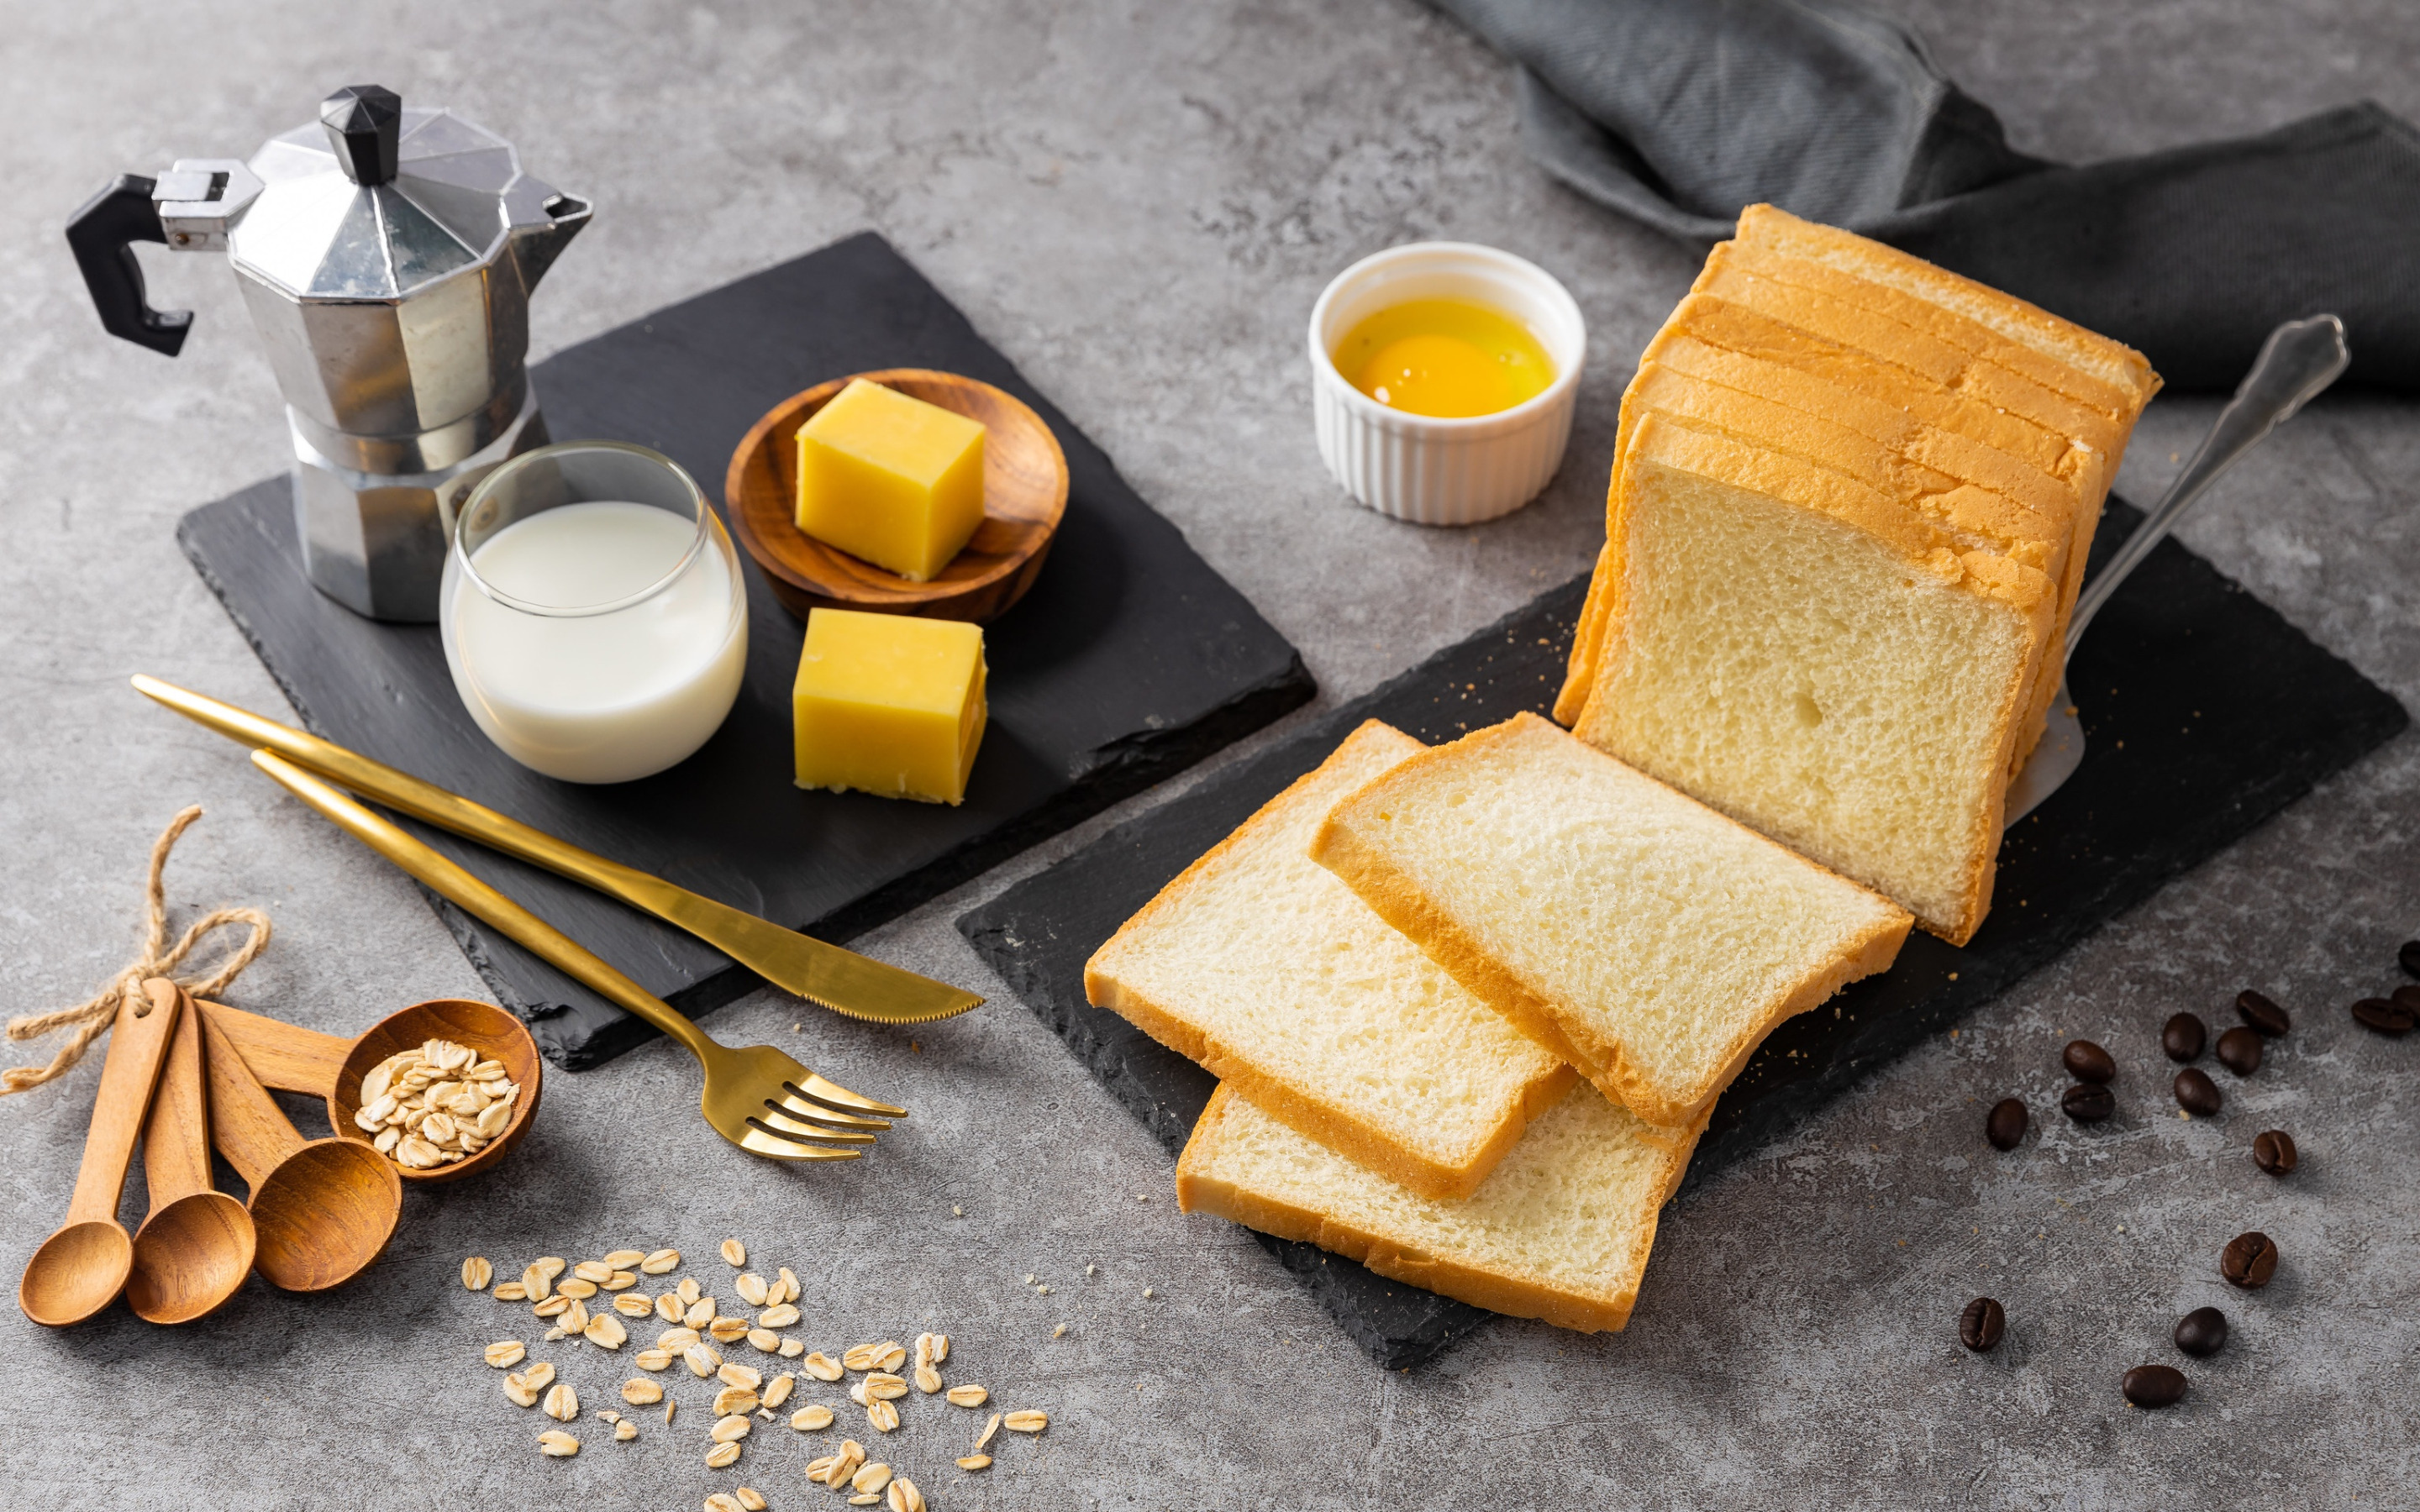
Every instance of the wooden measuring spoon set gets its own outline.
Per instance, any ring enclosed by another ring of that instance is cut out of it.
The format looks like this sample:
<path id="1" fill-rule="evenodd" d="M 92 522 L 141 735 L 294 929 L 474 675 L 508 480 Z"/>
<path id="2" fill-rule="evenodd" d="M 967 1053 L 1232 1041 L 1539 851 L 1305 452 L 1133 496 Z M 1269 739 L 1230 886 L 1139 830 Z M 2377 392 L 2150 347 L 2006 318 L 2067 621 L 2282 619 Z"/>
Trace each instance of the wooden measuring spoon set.
<path id="1" fill-rule="evenodd" d="M 489 1004 L 448 999 L 422 1003 L 390 1015 L 352 1041 L 192 998 L 169 980 L 154 978 L 121 1006 L 114 1026 L 78 1177 L 64 1225 L 36 1251 L 20 1283 L 20 1307 L 34 1322 L 61 1327 L 94 1316 L 123 1293 L 135 1315 L 162 1325 L 194 1321 L 226 1303 L 252 1271 L 287 1291 L 323 1291 L 352 1278 L 380 1256 L 396 1227 L 404 1182 L 454 1180 L 499 1162 L 525 1134 L 539 1100 L 543 1066 L 529 1034 L 512 1015 Z M 521 1088 L 509 1124 L 473 1156 L 428 1170 L 406 1169 L 357 1135 L 358 1091 L 365 1073 L 390 1057 L 431 1040 L 448 1040 L 502 1063 Z M 335 1136 L 305 1141 L 271 1095 L 271 1088 L 322 1096 Z M 143 1145 L 150 1211 L 131 1238 L 115 1216 L 138 1135 Z M 209 1153 L 213 1146 L 252 1189 L 246 1203 L 214 1189 Z"/>

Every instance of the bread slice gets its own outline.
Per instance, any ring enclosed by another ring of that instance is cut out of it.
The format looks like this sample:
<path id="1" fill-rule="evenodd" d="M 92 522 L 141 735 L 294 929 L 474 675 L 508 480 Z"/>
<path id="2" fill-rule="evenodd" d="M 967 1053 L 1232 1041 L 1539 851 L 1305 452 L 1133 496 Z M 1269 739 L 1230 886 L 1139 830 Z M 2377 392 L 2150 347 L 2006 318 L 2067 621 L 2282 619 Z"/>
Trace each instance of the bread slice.
<path id="1" fill-rule="evenodd" d="M 1311 854 L 1466 986 L 1575 1065 L 1603 1091 L 1649 1124 L 1693 1127 L 1774 1026 L 1892 962 L 1911 922 L 1905 911 L 1571 736 L 1546 720 L 1526 714 L 1410 758 L 1338 805 L 1318 831 Z M 1745 450 L 1651 418 L 1639 429 L 1642 445 L 1664 434 Z"/>
<path id="2" fill-rule="evenodd" d="M 1579 736 L 1909 908 L 1928 929 L 1962 945 L 1989 908 L 2011 748 L 2049 632 L 2055 588 L 2042 574 L 1981 551 L 1960 551 L 1944 534 L 1840 475 L 1650 416 L 1638 423 L 1621 464 L 1605 640 Z"/>
<path id="3" fill-rule="evenodd" d="M 1244 1091 L 1273 1117 L 1380 1175 L 1435 1200 L 1466 1197 L 1515 1144 L 1528 1119 L 1554 1103 L 1576 1076 L 1561 1059 L 1518 1033 L 1374 914 L 1338 878 L 1308 858 L 1309 842 L 1333 804 L 1427 747 L 1374 719 L 1358 727 L 1325 763 L 1276 797 L 1160 892 L 1090 959 L 1085 976 L 1086 995 Z"/>
<path id="4" fill-rule="evenodd" d="M 1692 1126 L 1677 1143 L 1585 1086 L 1576 1088 L 1532 1123 L 1526 1136 L 1466 1202 L 1440 1203 L 1383 1180 L 1270 1117 L 1223 1084 L 1197 1123 L 1177 1168 L 1179 1208 L 1211 1213 L 1284 1239 L 1307 1242 L 1358 1261 L 1383 1275 L 1495 1311 L 1586 1332 L 1622 1329 L 1633 1308 L 1664 1204 L 1677 1186 L 1699 1130 Z"/>

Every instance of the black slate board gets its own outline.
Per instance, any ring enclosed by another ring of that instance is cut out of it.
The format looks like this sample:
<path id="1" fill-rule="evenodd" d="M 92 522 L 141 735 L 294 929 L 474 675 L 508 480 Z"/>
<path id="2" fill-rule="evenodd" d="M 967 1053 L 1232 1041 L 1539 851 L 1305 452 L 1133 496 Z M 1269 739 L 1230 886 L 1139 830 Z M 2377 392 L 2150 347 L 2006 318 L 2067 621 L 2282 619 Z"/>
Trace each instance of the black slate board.
<path id="1" fill-rule="evenodd" d="M 1690 1185 L 1765 1144 L 1858 1077 L 1970 1012 L 2407 726 L 2400 703 L 2172 540 L 2162 544 L 2103 609 L 2070 667 L 2089 748 L 2069 782 L 2004 838 L 1993 914 L 1965 949 L 1915 933 L 1888 974 L 1860 982 L 1772 1035 L 1718 1103 L 1690 1168 Z M 1587 579 L 1581 578 L 1311 725 L 1300 734 L 1125 825 L 962 917 L 957 925 L 982 956 L 1172 1154 L 1179 1152 L 1215 1083 L 1203 1071 L 1083 997 L 1081 966 L 1092 951 L 1173 876 L 1291 781 L 1313 767 L 1362 719 L 1377 717 L 1435 744 L 1526 710 L 1545 713 L 1559 687 Z M 1288 1269 L 1306 1275 L 1346 1333 L 1389 1369 L 1426 1361 L 1489 1315 L 1402 1285 L 1308 1245 L 1261 1238 Z M 2097 566 L 2140 520 L 2139 511 L 2111 500 L 2092 557 Z"/>
<path id="2" fill-rule="evenodd" d="M 856 370 L 921 365 L 976 377 L 1017 394 L 1052 426 L 1071 468 L 1070 503 L 1048 562 L 1027 598 L 986 629 L 990 722 L 964 806 L 950 808 L 794 788 L 789 699 L 802 632 L 748 564 L 751 640 L 745 687 L 728 721 L 701 751 L 667 774 L 606 789 L 562 783 L 519 767 L 478 733 L 453 691 L 436 627 L 375 625 L 312 591 L 299 569 L 287 481 L 271 480 L 188 514 L 178 539 L 311 730 L 575 842 L 776 921 L 838 941 L 884 921 L 1215 751 L 1312 697 L 1312 683 L 1292 647 L 1124 483 L 1110 462 L 888 243 L 869 232 L 730 285 L 560 353 L 533 370 L 552 435 L 633 440 L 671 455 L 718 501 L 731 451 L 762 412 L 806 386 Z M 698 941 L 587 890 L 453 838 L 422 830 L 438 847 L 692 1017 L 737 997 L 758 981 Z M 499 998 L 526 1017 L 548 1057 L 571 1071 L 600 1064 L 656 1032 L 445 904 L 439 911 Z"/>

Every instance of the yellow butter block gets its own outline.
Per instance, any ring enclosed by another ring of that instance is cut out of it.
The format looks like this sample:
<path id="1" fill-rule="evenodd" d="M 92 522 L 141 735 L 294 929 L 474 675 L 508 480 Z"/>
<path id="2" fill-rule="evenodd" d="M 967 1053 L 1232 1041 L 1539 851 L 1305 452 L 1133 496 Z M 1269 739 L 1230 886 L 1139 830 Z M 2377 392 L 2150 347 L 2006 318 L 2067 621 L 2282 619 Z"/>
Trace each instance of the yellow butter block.
<path id="1" fill-rule="evenodd" d="M 987 720 L 982 629 L 973 624 L 817 608 L 810 612 L 794 694 L 796 782 L 800 788 L 855 789 L 886 796 L 959 804 Z"/>
<path id="2" fill-rule="evenodd" d="M 798 526 L 802 532 L 917 582 L 929 580 L 963 548 L 984 518 L 984 426 L 981 423 L 866 380 L 853 380 L 799 429 Z"/>

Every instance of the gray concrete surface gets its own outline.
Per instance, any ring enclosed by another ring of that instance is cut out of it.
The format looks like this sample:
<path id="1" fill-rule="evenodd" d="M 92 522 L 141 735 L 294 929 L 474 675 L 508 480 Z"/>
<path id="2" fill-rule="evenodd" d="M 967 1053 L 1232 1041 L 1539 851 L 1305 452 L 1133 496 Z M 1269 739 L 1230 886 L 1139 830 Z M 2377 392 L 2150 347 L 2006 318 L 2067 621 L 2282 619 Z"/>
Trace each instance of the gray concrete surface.
<path id="1" fill-rule="evenodd" d="M 494 1178 L 410 1196 L 392 1254 L 355 1287 L 313 1300 L 252 1288 L 216 1319 L 167 1333 L 117 1314 L 64 1335 L 0 1317 L 8 1403 L 0 1496 L 11 1507 L 696 1506 L 709 1490 L 748 1483 L 783 1509 L 825 1503 L 788 1428 L 762 1428 L 737 1472 L 704 1470 L 706 1392 L 683 1379 L 681 1421 L 545 1462 L 478 1347 L 533 1331 L 518 1310 L 459 1290 L 458 1261 L 675 1243 L 711 1285 L 726 1233 L 805 1280 L 806 1335 L 824 1348 L 941 1327 L 958 1339 L 952 1373 L 1055 1417 L 979 1477 L 952 1469 L 979 1420 L 920 1399 L 877 1450 L 944 1508 L 1467 1505 L 2165 1507 L 2408 1503 L 2414 1477 L 2416 1046 L 2364 1035 L 2341 1005 L 2393 981 L 2393 949 L 2420 918 L 2420 741 L 2407 737 L 1671 1212 L 1630 1330 L 1592 1338 L 1507 1321 L 1415 1374 L 1378 1373 L 1240 1232 L 1174 1211 L 1165 1158 L 1013 1000 L 914 1039 L 755 997 L 712 1021 L 725 1038 L 780 1040 L 840 1080 L 914 1103 L 918 1119 L 854 1168 L 788 1173 L 735 1156 L 695 1119 L 693 1069 L 662 1044 L 551 1088 L 538 1130 Z M 464 107 L 600 209 L 536 303 L 541 352 L 867 224 L 892 237 L 1303 650 L 1330 700 L 1348 698 L 1587 563 L 1622 370 L 1692 271 L 1683 255 L 1551 187 L 1518 158 L 1506 70 L 1408 0 L 1162 6 L 665 4 L 11 4 L 0 26 L 0 995 L 13 1012 L 80 998 L 131 953 L 144 847 L 179 805 L 208 806 L 168 877 L 178 920 L 221 902 L 267 906 L 279 935 L 236 999 L 332 1031 L 479 983 L 404 881 L 254 777 L 235 749 L 139 704 L 123 679 L 143 669 L 271 711 L 278 695 L 172 545 L 178 514 L 280 466 L 273 388 L 223 268 L 154 257 L 155 287 L 201 316 L 178 363 L 101 337 L 58 238 L 63 215 L 111 172 L 248 149 L 338 83 L 366 78 Z M 1310 437 L 1299 327 L 1320 283 L 1358 254 L 1430 234 L 1481 238 L 1539 258 L 1578 293 L 1594 331 L 1582 424 L 1561 482 L 1510 521 L 1460 534 L 1397 527 L 1345 503 L 1321 476 Z M 2257 128 L 2365 93 L 2420 116 L 2420 33 L 2393 0 L 1892 3 L 2028 147 L 2085 158 Z M 2347 396 L 2319 404 L 2213 498 L 2185 537 L 2370 676 L 2420 705 L 2420 426 L 2409 403 Z M 2215 1122 L 2162 1118 L 2156 1025 L 2257 982 L 2296 1009 L 2302 1026 Z M 54 1223 L 70 1186 L 98 1065 L 0 1107 L 0 1251 L 13 1266 Z M 2081 1032 L 2119 1053 L 2128 1116 L 1996 1157 L 1978 1137 L 1981 1107 L 2011 1088 L 2048 1107 L 2059 1041 Z M 2129 1412 L 2115 1388 L 2187 1307 L 2218 1301 L 2237 1334 L 2175 1412 Z M 996 991 L 949 925 L 958 910 L 1082 837 L 1024 858 L 871 938 L 885 958 Z M 2122 486 L 2153 494 L 2212 407 L 2163 399 L 2144 421 Z M 2257 1297 L 2223 1296 L 2213 1262 L 2227 1236 L 2257 1225 L 2283 1244 L 2281 1279 Z M 2010 1339 L 1987 1360 L 1955 1348 L 1957 1309 L 1984 1290 L 2007 1302 Z M 2303 1142 L 2304 1172 L 2277 1185 L 2250 1166 L 2249 1134 L 2273 1122 Z M 558 1348 L 550 1352 L 595 1410 L 629 1368 Z"/>

